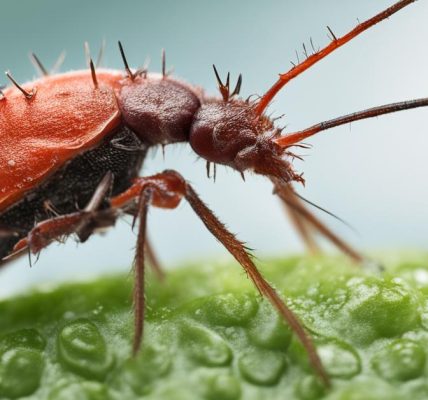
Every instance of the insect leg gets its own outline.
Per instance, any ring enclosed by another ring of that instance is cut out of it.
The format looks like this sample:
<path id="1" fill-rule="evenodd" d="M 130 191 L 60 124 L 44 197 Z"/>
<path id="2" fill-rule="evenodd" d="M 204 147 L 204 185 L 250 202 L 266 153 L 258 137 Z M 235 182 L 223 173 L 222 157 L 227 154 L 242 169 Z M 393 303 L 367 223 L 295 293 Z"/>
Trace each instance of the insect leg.
<path id="1" fill-rule="evenodd" d="M 320 253 L 320 249 L 315 240 L 313 236 L 313 229 L 304 218 L 301 214 L 296 211 L 289 203 L 280 198 L 281 202 L 291 221 L 297 231 L 308 249 L 312 254 L 316 254 Z M 293 196 L 292 190 L 284 191 L 284 196 L 289 197 Z"/>
<path id="2" fill-rule="evenodd" d="M 82 211 L 64 215 L 46 220 L 39 223 L 30 231 L 26 237 L 17 242 L 11 254 L 5 257 L 2 261 L 15 256 L 28 248 L 33 254 L 37 254 L 44 248 L 48 246 L 52 241 L 61 239 L 77 232 L 82 224 L 89 224 L 93 227 L 91 233 L 96 229 L 102 229 L 114 225 L 117 215 L 114 210 L 103 210 L 92 213 Z"/>
<path id="3" fill-rule="evenodd" d="M 97 229 L 105 228 L 113 225 L 118 215 L 117 210 L 111 209 L 98 210 L 105 199 L 110 188 L 113 178 L 111 173 L 107 173 L 101 181 L 84 210 L 51 218 L 38 223 L 24 238 L 17 242 L 11 254 L 2 260 L 6 260 L 13 257 L 27 248 L 34 254 L 38 253 L 44 248 L 48 246 L 52 241 L 57 240 L 75 233 L 79 238 L 82 243 Z"/>
<path id="4" fill-rule="evenodd" d="M 258 270 L 244 246 L 232 233 L 228 231 L 224 225 L 202 201 L 192 187 L 186 182 L 186 191 L 185 198 L 207 228 L 224 246 L 242 266 L 261 294 L 265 296 L 273 306 L 287 322 L 304 346 L 308 354 L 311 364 L 320 377 L 327 386 L 330 384 L 329 379 L 326 373 L 312 341 L 295 314 L 287 306 L 272 286 L 266 281 Z"/>
<path id="5" fill-rule="evenodd" d="M 139 227 L 136 251 L 134 262 L 134 288 L 133 292 L 134 310 L 134 331 L 133 354 L 135 355 L 140 349 L 142 340 L 144 327 L 145 305 L 144 275 L 145 269 L 146 230 L 147 213 L 153 194 L 153 188 L 148 185 L 143 188 L 140 195 L 138 209 Z"/>
<path id="6" fill-rule="evenodd" d="M 314 229 L 320 233 L 323 236 L 329 240 L 344 253 L 348 255 L 350 258 L 359 263 L 364 262 L 365 258 L 334 233 L 310 211 L 307 208 L 295 194 L 290 195 L 291 188 L 278 180 L 273 180 L 275 187 L 275 192 L 281 199 L 285 203 L 296 212 Z"/>
<path id="7" fill-rule="evenodd" d="M 97 187 L 91 199 L 86 206 L 84 210 L 87 213 L 91 214 L 95 214 L 97 210 L 99 210 L 102 204 L 105 200 L 111 188 L 113 181 L 113 175 L 111 172 L 107 172 L 107 173 L 100 182 Z M 75 232 L 79 238 L 80 242 L 85 242 L 93 232 L 95 228 L 90 218 L 86 218 L 86 222 L 83 218 L 81 224 L 77 228 Z"/>
<path id="8" fill-rule="evenodd" d="M 135 200 L 139 198 L 139 210 L 145 209 L 145 202 L 141 203 L 141 198 L 144 198 L 144 190 L 148 187 L 153 188 L 151 203 L 157 207 L 168 208 L 175 208 L 184 197 L 207 228 L 223 245 L 240 264 L 244 269 L 261 294 L 265 296 L 290 326 L 304 346 L 313 367 L 325 384 L 329 386 L 329 379 L 325 371 L 311 339 L 296 316 L 287 306 L 275 290 L 264 278 L 258 270 L 244 246 L 224 225 L 202 201 L 189 183 L 175 171 L 167 170 L 160 174 L 145 178 L 137 178 L 132 186 L 125 192 L 111 199 L 112 207 L 125 209 L 130 204 L 135 206 Z M 137 265 L 144 260 L 137 254 Z M 140 211 L 138 215 L 144 215 L 143 223 L 145 223 L 145 214 Z M 145 233 L 138 235 L 141 241 Z M 139 243 L 139 249 L 145 243 Z M 140 335 L 136 335 L 136 339 L 141 339 Z"/>
<path id="9" fill-rule="evenodd" d="M 139 221 L 139 228 L 134 266 L 135 280 L 133 296 L 134 300 L 134 324 L 135 328 L 134 332 L 133 355 L 140 351 L 144 329 L 145 301 L 144 296 L 144 277 L 146 252 L 148 258 L 159 277 L 163 277 L 163 273 L 147 240 L 146 229 L 148 208 L 151 204 L 158 207 L 165 208 L 175 208 L 179 203 L 184 194 L 184 182 L 182 178 L 177 175 L 169 173 L 163 173 L 148 177 L 142 177 L 135 179 L 133 185 L 124 192 L 112 198 L 110 202 L 112 207 L 117 210 L 131 211 L 134 216 L 134 224 L 137 217 Z M 134 212 L 136 204 L 137 201 L 137 211 Z"/>
<path id="10" fill-rule="evenodd" d="M 165 277 L 165 273 L 153 248 L 152 243 L 148 238 L 146 233 L 146 250 L 148 262 L 151 267 L 158 278 L 159 280 L 163 280 Z"/>

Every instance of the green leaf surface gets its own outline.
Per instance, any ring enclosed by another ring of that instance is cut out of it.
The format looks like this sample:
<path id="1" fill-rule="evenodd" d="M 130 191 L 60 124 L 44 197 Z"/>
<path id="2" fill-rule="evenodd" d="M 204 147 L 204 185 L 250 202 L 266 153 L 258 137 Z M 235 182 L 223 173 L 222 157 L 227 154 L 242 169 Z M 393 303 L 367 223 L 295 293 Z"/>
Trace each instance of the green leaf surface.
<path id="1" fill-rule="evenodd" d="M 132 279 L 128 276 L 112 276 L 85 283 L 74 283 L 40 290 L 0 302 L 0 399 L 97 400 L 105 399 L 196 400 L 316 399 L 337 400 L 428 399 L 428 375 L 426 357 L 428 349 L 428 256 L 403 255 L 399 257 L 383 257 L 385 268 L 383 272 L 351 265 L 342 258 L 308 258 L 300 257 L 264 262 L 260 269 L 300 318 L 312 336 L 333 384 L 327 391 L 314 375 L 302 346 L 268 303 L 260 297 L 237 264 L 197 263 L 168 272 L 165 282 L 159 282 L 151 274 L 147 279 L 147 315 L 143 348 L 136 358 L 131 357 L 133 326 L 131 297 Z"/>

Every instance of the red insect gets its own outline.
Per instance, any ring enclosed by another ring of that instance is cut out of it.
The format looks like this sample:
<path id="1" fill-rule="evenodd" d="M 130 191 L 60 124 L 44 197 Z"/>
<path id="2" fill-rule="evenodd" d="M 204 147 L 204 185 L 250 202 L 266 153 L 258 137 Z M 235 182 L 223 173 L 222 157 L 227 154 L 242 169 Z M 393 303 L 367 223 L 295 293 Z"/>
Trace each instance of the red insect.
<path id="1" fill-rule="evenodd" d="M 191 185 L 177 172 L 169 170 L 149 177 L 137 177 L 149 147 L 187 141 L 196 153 L 206 160 L 208 175 L 210 163 L 227 165 L 242 174 L 248 170 L 267 177 L 273 182 L 276 194 L 283 200 L 297 229 L 308 246 L 314 248 L 313 233 L 321 233 L 357 262 L 363 257 L 333 233 L 310 212 L 292 187 L 293 182 L 303 182 L 303 178 L 295 172 L 291 163 L 293 158 L 292 147 L 301 145 L 301 141 L 316 133 L 345 123 L 406 109 L 428 106 L 428 98 L 390 104 L 351 114 L 315 125 L 305 130 L 284 135 L 264 113 L 270 102 L 284 85 L 333 51 L 375 24 L 416 0 L 401 0 L 391 7 L 359 25 L 343 37 L 337 38 L 329 27 L 332 40 L 325 48 L 310 55 L 287 73 L 281 74 L 277 82 L 258 100 L 244 100 L 238 97 L 242 80 L 240 75 L 233 91 L 231 92 L 229 74 L 224 84 L 214 68 L 222 98 L 211 98 L 192 86 L 171 77 L 166 73 L 164 56 L 162 74 L 150 74 L 144 69 L 130 70 L 120 42 L 119 47 L 125 66 L 125 73 L 111 70 L 96 70 L 92 61 L 88 70 L 43 77 L 31 83 L 20 85 L 7 73 L 13 85 L 0 93 L 0 256 L 4 263 L 27 249 L 33 253 L 38 253 L 53 241 L 75 234 L 82 243 L 94 232 L 113 225 L 119 216 L 130 213 L 139 223 L 138 241 L 135 259 L 135 283 L 134 292 L 135 324 L 134 353 L 139 350 L 143 333 L 144 309 L 144 270 L 146 254 L 151 257 L 146 241 L 146 219 L 149 206 L 174 209 L 184 197 L 208 229 L 227 249 L 243 267 L 262 295 L 266 297 L 290 325 L 306 349 L 312 365 L 325 383 L 329 381 L 312 341 L 298 319 L 259 272 L 242 243 L 225 227 L 199 197 Z M 36 58 L 42 73 L 46 71 Z"/>

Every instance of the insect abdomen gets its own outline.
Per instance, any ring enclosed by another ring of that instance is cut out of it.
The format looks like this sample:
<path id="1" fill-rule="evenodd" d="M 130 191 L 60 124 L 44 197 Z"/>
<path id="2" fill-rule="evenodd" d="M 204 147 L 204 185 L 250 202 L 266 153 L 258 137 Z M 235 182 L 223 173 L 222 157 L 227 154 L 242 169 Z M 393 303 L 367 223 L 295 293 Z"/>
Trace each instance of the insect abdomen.
<path id="1" fill-rule="evenodd" d="M 19 232 L 17 236 L 0 239 L 0 259 L 8 255 L 19 238 L 24 236 L 34 227 L 34 223 L 48 219 L 56 212 L 61 215 L 74 212 L 85 207 L 101 180 L 108 171 L 113 173 L 113 184 L 111 195 L 116 195 L 127 189 L 138 174 L 145 153 L 138 138 L 127 127 L 120 127 L 105 139 L 99 146 L 76 157 L 59 170 L 43 184 L 29 193 L 18 203 L 10 207 L 0 215 L 0 226 Z M 51 210 L 47 208 L 48 203 Z M 107 202 L 104 206 L 108 206 Z"/>

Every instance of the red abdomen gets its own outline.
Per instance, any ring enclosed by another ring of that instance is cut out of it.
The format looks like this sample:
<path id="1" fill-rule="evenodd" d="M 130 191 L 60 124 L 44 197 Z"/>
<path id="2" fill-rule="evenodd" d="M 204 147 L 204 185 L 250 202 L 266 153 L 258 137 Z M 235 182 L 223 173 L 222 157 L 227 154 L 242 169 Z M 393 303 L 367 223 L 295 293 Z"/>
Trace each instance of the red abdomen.
<path id="1" fill-rule="evenodd" d="M 30 99 L 25 98 L 19 90 L 13 87 L 4 91 L 5 97 L 0 103 L 0 212 L 21 199 L 24 194 L 35 187 L 76 155 L 97 145 L 107 133 L 116 128 L 120 123 L 120 114 L 115 95 L 110 83 L 114 78 L 114 74 L 99 74 L 100 84 L 99 88 L 95 90 L 89 71 L 80 71 L 43 78 L 23 86 L 37 89 L 37 93 Z"/>
<path id="2" fill-rule="evenodd" d="M 98 146 L 104 138 L 121 125 L 125 125 L 135 132 L 143 143 L 149 145 L 170 143 L 187 140 L 194 114 L 200 106 L 200 100 L 192 88 L 175 80 L 155 74 L 146 76 L 137 76 L 133 79 L 124 76 L 122 72 L 110 70 L 98 70 L 96 75 L 99 86 L 94 86 L 90 71 L 86 70 L 45 77 L 22 86 L 29 90 L 35 88 L 38 92 L 29 100 L 14 86 L 4 91 L 5 98 L 0 101 L 0 213 L 19 201 L 29 192 L 45 181 L 68 162 L 84 152 Z"/>

